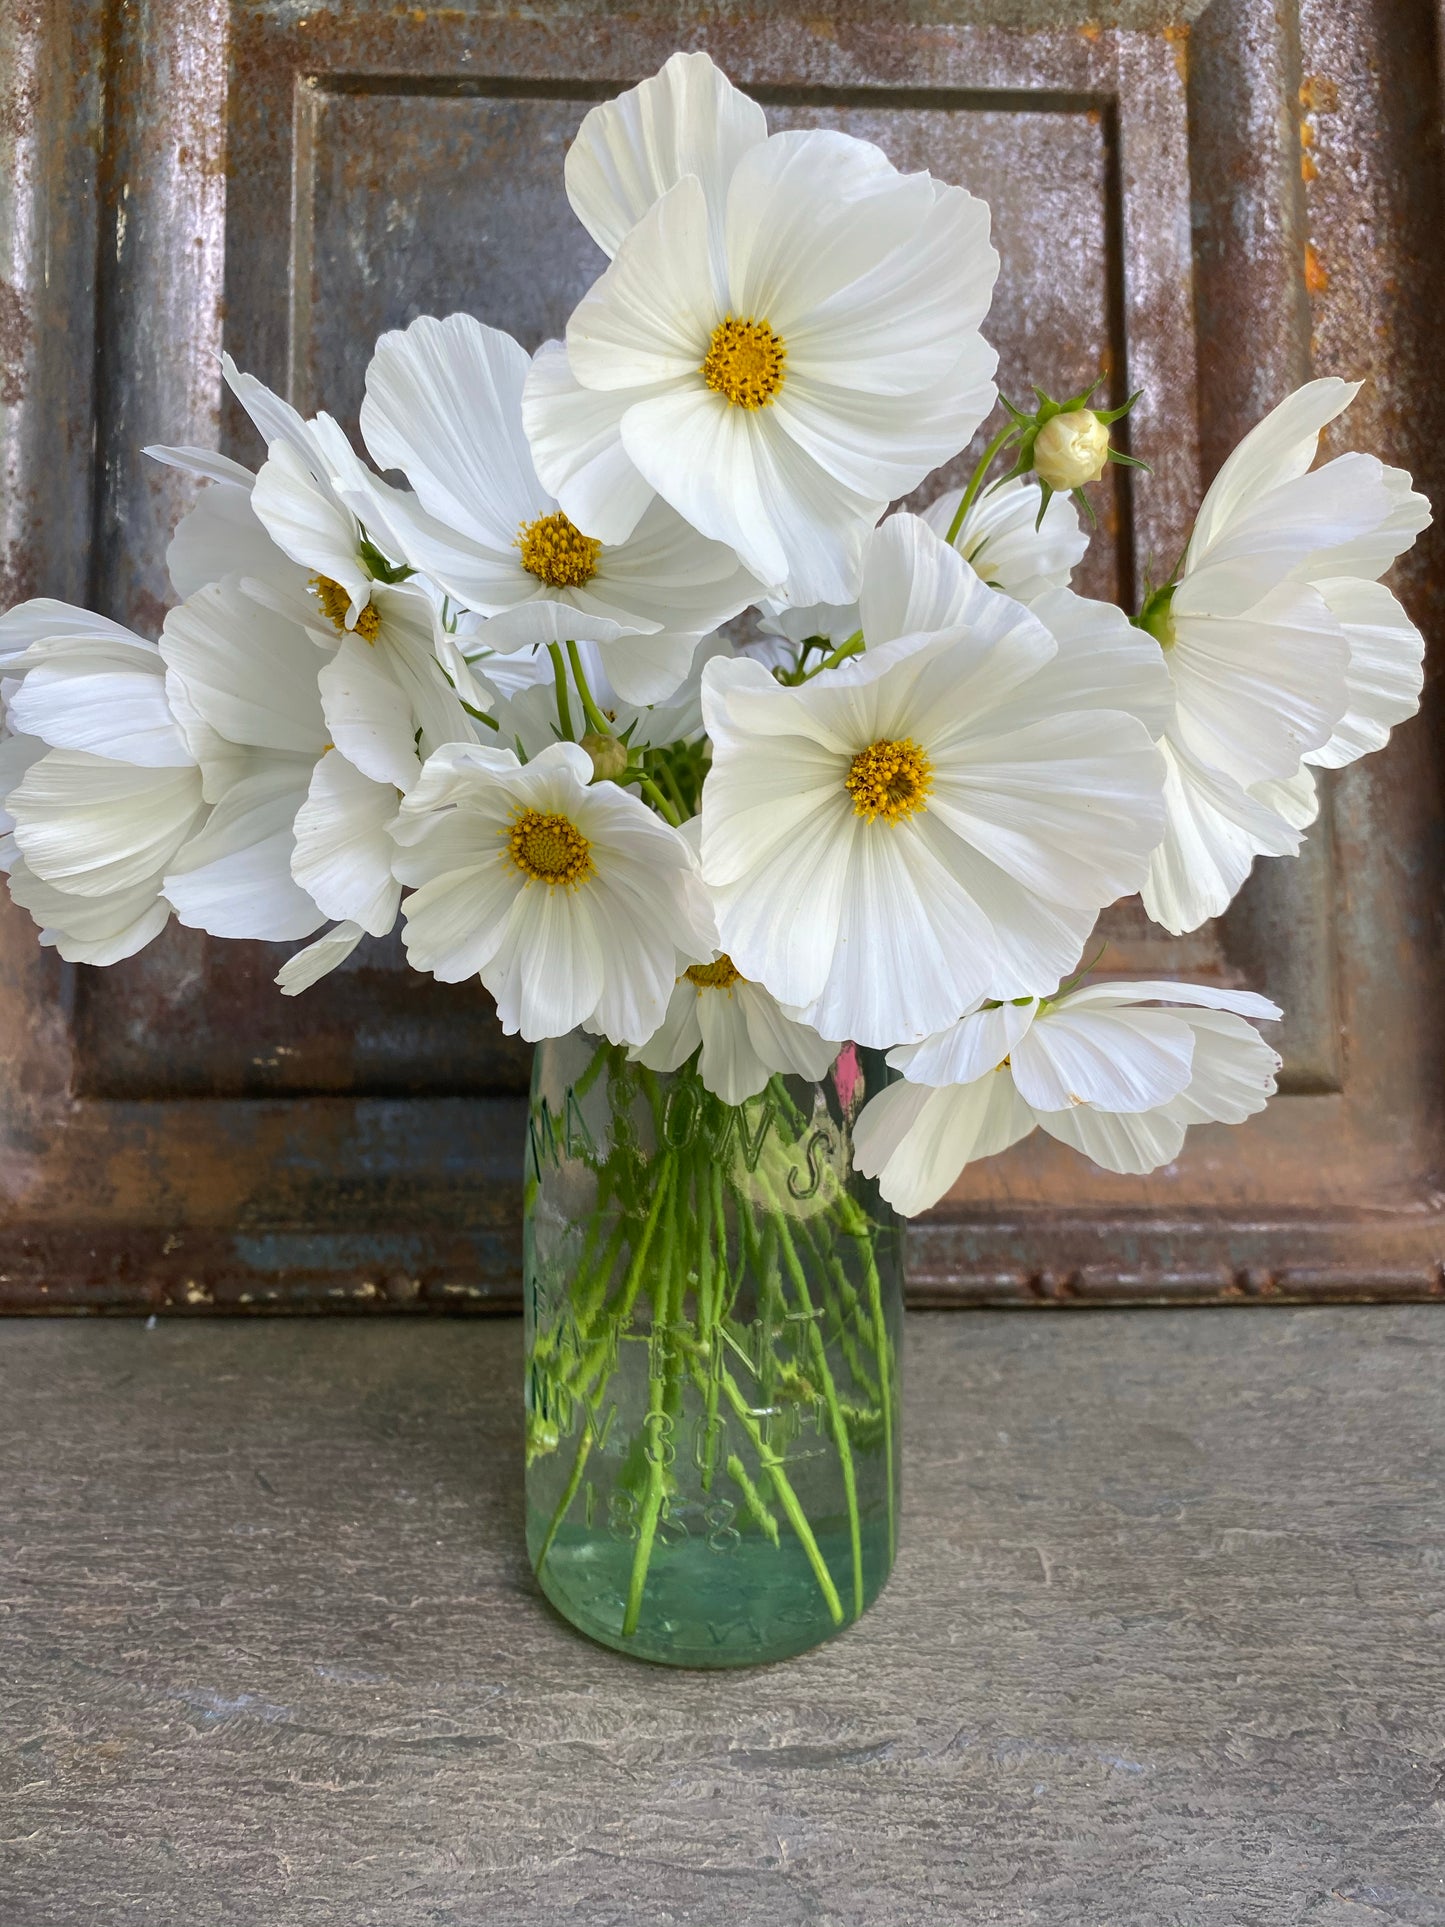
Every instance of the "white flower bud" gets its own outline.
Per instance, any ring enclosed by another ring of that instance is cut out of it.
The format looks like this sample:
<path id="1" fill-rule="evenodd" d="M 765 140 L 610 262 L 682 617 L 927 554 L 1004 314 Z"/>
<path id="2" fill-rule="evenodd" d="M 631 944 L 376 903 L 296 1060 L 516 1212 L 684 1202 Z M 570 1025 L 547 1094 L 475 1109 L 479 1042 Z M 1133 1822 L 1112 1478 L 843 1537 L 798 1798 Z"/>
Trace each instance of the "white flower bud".
<path id="1" fill-rule="evenodd" d="M 1076 409 L 1053 416 L 1038 433 L 1033 452 L 1034 468 L 1041 481 L 1060 492 L 1076 489 L 1098 478 L 1107 464 L 1110 442 L 1109 428 L 1091 409 Z"/>

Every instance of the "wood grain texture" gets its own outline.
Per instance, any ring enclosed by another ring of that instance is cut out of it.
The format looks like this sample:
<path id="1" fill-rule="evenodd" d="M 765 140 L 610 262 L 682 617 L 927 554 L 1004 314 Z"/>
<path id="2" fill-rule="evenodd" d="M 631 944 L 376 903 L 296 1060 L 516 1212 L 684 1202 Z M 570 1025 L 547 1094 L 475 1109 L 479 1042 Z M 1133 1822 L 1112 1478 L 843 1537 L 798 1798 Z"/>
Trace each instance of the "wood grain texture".
<path id="1" fill-rule="evenodd" d="M 561 1927 L 803 1927 L 952 1927 L 996 1922 L 1071 1927 L 1429 1927 L 1445 1921 L 1439 1635 L 1445 1620 L 1445 1322 L 1425 1307 L 1036 1318 L 916 1314 L 910 1323 L 906 1534 L 896 1579 L 872 1615 L 832 1646 L 784 1667 L 725 1677 L 655 1672 L 585 1644 L 546 1610 L 528 1576 L 519 1522 L 519 1328 L 514 1322 L 24 1323 L 0 1329 L 0 1918 L 7 1927 Z"/>

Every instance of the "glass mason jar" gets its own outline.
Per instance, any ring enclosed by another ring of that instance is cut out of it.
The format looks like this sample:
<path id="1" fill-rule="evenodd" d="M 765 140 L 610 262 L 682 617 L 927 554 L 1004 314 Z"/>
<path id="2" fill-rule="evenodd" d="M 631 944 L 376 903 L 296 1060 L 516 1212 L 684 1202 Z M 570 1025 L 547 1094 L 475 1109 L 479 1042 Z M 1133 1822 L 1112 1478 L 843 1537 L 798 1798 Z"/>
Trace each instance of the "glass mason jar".
<path id="1" fill-rule="evenodd" d="M 703 1087 L 694 1062 L 665 1075 L 629 1062 L 626 1051 L 579 1032 L 537 1047 L 524 1169 L 528 1546 L 543 1591 L 571 1623 L 600 1642 L 651 1661 L 705 1667 L 752 1665 L 801 1652 L 856 1620 L 882 1589 L 894 1559 L 898 1519 L 902 1224 L 851 1163 L 851 1126 L 863 1101 L 887 1076 L 881 1056 L 846 1046 L 824 1082 L 777 1075 L 757 1098 L 729 1107 Z"/>

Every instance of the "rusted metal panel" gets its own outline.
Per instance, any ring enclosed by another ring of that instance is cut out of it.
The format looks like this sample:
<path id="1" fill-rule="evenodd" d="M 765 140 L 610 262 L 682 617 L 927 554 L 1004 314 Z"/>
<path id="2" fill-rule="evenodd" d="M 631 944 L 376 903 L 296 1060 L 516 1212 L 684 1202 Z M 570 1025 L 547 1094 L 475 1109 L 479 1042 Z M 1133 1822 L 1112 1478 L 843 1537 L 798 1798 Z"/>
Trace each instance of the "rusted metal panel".
<path id="1" fill-rule="evenodd" d="M 1298 21 L 1289 7 L 1224 5 L 1210 8 L 1195 25 L 1188 46 L 1194 137 L 1195 280 L 1200 378 L 1200 435 L 1206 472 L 1212 474 L 1247 428 L 1311 374 L 1309 303 L 1302 270 L 1306 241 L 1297 103 L 1300 84 Z M 1321 787 L 1321 821 L 1297 861 L 1263 867 L 1228 913 L 1225 943 L 1247 983 L 1266 982 L 1287 1015 L 1277 1041 L 1287 1062 L 1286 1088 L 1297 1095 L 1338 1090 L 1342 1066 L 1336 978 L 1332 786 L 1328 777 Z"/>
<path id="2" fill-rule="evenodd" d="M 83 599 L 89 574 L 94 393 L 94 325 L 103 49 L 101 0 L 36 0 L 0 10 L 0 607 L 41 592 Z"/>
<path id="3" fill-rule="evenodd" d="M 90 594 L 111 613 L 153 629 L 166 597 L 162 552 L 186 485 L 138 458 L 145 439 L 212 441 L 254 459 L 250 426 L 222 401 L 216 355 L 221 345 L 297 401 L 353 423 L 369 341 L 420 312 L 466 307 L 534 342 L 557 330 L 599 261 L 561 193 L 560 156 L 588 104 L 657 66 L 675 45 L 704 45 L 785 124 L 837 123 L 987 195 L 1004 264 L 992 321 L 1006 390 L 1083 381 L 1103 366 L 1114 394 L 1146 387 L 1130 433 L 1155 473 L 1141 485 L 1119 469 L 1084 587 L 1126 595 L 1176 554 L 1201 482 L 1256 417 L 1312 369 L 1373 377 L 1349 434 L 1437 490 L 1441 441 L 1428 332 L 1439 309 L 1437 106 L 1417 85 L 1436 53 L 1428 0 L 1217 0 L 1205 13 L 1138 4 L 1099 18 L 1056 5 L 619 7 L 580 0 L 543 9 L 374 4 L 304 10 L 277 0 L 136 0 L 91 23 L 56 3 L 11 26 L 17 103 L 0 124 L 17 157 L 0 223 L 13 283 L 49 324 L 20 337 L 23 401 L 6 422 L 4 524 L 12 593 Z M 27 919 L 0 914 L 0 994 L 13 1018 L 0 1042 L 0 1301 L 15 1308 L 476 1306 L 506 1302 L 516 1286 L 516 1149 L 527 1054 L 500 1034 L 479 988 L 437 986 L 406 971 L 395 942 L 364 947 L 348 970 L 293 1004 L 272 991 L 273 952 L 177 930 L 113 971 L 69 970 L 37 952 Z M 1440 737 L 1425 718 L 1340 780 L 1301 862 L 1266 867 L 1220 926 L 1169 940 L 1126 905 L 1105 920 L 1109 968 L 1252 983 L 1286 1004 L 1284 1096 L 1244 1130 L 1196 1133 L 1179 1165 L 1146 1181 L 1108 1177 L 1046 1139 L 975 1169 L 914 1239 L 914 1291 L 930 1302 L 1066 1303 L 1427 1295 L 1440 1291 Z M 1413 613 L 1438 633 L 1439 542 L 1426 543 L 1403 584 Z"/>

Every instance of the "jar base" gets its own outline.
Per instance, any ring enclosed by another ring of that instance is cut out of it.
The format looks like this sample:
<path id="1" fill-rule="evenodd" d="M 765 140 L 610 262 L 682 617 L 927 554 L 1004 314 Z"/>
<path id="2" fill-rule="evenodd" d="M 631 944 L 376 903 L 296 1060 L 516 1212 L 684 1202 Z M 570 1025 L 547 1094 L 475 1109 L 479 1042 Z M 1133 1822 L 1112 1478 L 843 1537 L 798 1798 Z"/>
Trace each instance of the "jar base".
<path id="1" fill-rule="evenodd" d="M 598 1643 L 643 1661 L 692 1669 L 746 1668 L 794 1657 L 821 1644 L 857 1621 L 848 1532 L 818 1533 L 819 1550 L 834 1577 L 844 1609 L 841 1621 L 833 1618 L 803 1548 L 795 1541 L 745 1540 L 722 1556 L 700 1538 L 655 1548 L 635 1632 L 623 1633 L 634 1548 L 631 1543 L 564 1526 L 556 1535 L 536 1576 L 546 1597 L 571 1625 Z M 865 1612 L 884 1588 L 891 1563 L 884 1533 L 864 1534 L 862 1608 Z M 546 1519 L 529 1519 L 529 1541 L 534 1567 L 547 1530 Z"/>

